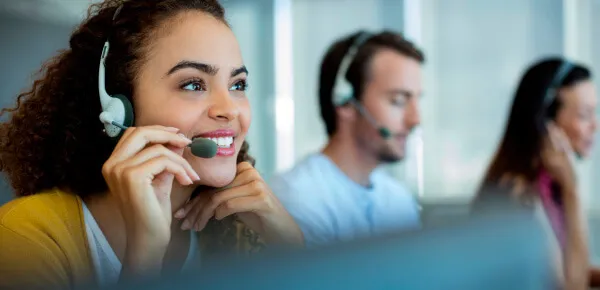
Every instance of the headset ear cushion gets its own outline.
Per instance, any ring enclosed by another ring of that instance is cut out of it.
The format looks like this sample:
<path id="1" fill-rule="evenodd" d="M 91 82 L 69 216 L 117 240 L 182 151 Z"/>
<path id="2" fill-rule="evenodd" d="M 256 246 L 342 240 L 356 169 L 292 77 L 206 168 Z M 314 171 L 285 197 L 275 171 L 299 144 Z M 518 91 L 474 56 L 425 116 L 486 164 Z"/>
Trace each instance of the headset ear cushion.
<path id="1" fill-rule="evenodd" d="M 126 96 L 119 94 L 111 96 L 118 99 L 123 103 L 124 109 L 125 114 L 123 124 L 124 126 L 129 127 L 133 126 L 134 118 L 133 107 L 130 101 Z"/>
<path id="2" fill-rule="evenodd" d="M 123 105 L 124 111 L 125 117 L 124 115 L 123 124 L 124 126 L 129 127 L 133 126 L 134 118 L 133 109 L 132 105 L 130 101 L 126 96 L 118 94 L 110 96 L 116 99 L 119 99 Z M 123 134 L 124 134 L 125 130 L 120 130 L 120 133 L 116 136 L 111 138 L 115 143 L 116 144 L 120 139 Z"/>

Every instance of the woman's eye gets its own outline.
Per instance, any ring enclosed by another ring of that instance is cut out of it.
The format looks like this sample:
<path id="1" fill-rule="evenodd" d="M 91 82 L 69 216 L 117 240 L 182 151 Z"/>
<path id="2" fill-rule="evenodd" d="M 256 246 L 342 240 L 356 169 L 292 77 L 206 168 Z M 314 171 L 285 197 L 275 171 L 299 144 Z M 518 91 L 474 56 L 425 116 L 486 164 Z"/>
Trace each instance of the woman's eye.
<path id="1" fill-rule="evenodd" d="M 242 80 L 237 82 L 228 89 L 231 91 L 246 91 L 248 87 L 248 86 L 247 82 Z"/>
<path id="2" fill-rule="evenodd" d="M 188 82 L 183 84 L 181 87 L 181 89 L 189 91 L 203 91 L 205 90 L 202 83 L 197 81 L 191 81 L 193 82 Z"/>

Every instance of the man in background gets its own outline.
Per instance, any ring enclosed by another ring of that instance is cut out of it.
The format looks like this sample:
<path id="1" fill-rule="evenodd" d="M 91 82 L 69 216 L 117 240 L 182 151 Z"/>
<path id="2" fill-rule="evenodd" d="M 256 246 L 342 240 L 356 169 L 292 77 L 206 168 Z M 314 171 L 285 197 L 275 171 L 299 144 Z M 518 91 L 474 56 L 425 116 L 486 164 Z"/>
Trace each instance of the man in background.
<path id="1" fill-rule="evenodd" d="M 308 157 L 289 171 L 271 179 L 272 190 L 301 227 L 308 247 L 350 240 L 418 227 L 419 223 L 418 205 L 406 188 L 382 169 L 379 165 L 401 161 L 404 157 L 407 137 L 414 127 L 419 124 L 418 100 L 421 94 L 421 67 L 424 61 L 423 53 L 399 34 L 388 32 L 373 34 L 359 32 L 334 43 L 327 52 L 321 64 L 319 90 L 321 116 L 325 124 L 329 139 L 323 150 Z"/>

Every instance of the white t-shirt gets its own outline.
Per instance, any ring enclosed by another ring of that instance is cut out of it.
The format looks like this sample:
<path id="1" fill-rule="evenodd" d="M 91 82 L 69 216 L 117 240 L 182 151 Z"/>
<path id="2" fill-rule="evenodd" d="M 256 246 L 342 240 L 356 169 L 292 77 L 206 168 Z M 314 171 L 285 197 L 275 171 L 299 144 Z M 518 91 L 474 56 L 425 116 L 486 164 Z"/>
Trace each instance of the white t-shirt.
<path id="1" fill-rule="evenodd" d="M 118 283 L 122 265 L 118 258 L 105 237 L 87 206 L 83 202 L 84 219 L 89 246 L 98 284 L 102 287 L 108 286 Z M 188 254 L 182 270 L 186 270 L 194 262 L 199 260 L 197 236 L 193 231 L 190 231 L 191 240 Z"/>
<path id="2" fill-rule="evenodd" d="M 390 232 L 416 228 L 420 227 L 419 207 L 416 201 L 407 189 L 382 169 L 375 170 L 370 177 L 371 187 L 367 188 L 356 183 L 343 173 L 329 158 L 322 154 L 316 154 L 310 156 L 298 164 L 291 170 L 272 179 L 270 185 L 272 190 L 299 225 L 304 234 L 306 245 L 310 247 L 378 235 Z"/>

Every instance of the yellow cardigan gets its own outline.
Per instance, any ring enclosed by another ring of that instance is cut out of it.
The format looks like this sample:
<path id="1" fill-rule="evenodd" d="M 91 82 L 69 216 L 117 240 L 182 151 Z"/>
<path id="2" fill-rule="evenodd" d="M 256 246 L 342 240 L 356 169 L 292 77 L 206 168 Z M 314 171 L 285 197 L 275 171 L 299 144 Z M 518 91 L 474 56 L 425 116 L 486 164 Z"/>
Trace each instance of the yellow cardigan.
<path id="1" fill-rule="evenodd" d="M 24 283 L 27 287 L 38 288 L 58 289 L 80 287 L 94 278 L 92 263 L 87 241 L 81 200 L 75 195 L 68 194 L 57 191 L 53 191 L 16 199 L 0 207 L 0 289 L 19 289 Z"/>
<path id="2" fill-rule="evenodd" d="M 28 288 L 61 289 L 86 288 L 85 285 L 95 285 L 95 275 L 88 245 L 81 199 L 75 195 L 56 190 L 16 199 L 0 207 L 0 289 L 19 289 Z M 201 234 L 200 249 L 203 253 L 203 257 L 221 253 L 238 253 L 251 254 L 263 248 L 264 244 L 260 238 L 234 218 L 218 222 L 213 220 Z"/>

